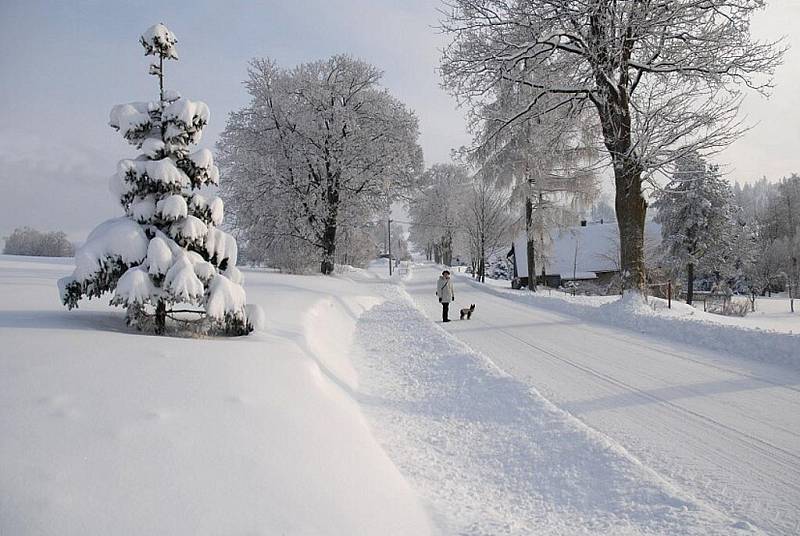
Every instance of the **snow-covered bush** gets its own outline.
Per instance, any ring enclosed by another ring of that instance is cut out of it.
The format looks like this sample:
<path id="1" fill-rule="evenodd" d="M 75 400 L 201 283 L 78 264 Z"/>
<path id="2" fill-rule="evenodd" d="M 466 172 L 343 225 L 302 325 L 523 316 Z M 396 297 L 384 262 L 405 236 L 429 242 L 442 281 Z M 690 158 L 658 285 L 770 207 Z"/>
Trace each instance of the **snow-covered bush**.
<path id="1" fill-rule="evenodd" d="M 11 235 L 6 239 L 3 252 L 12 255 L 48 256 L 55 257 L 68 257 L 74 255 L 74 246 L 68 239 L 64 232 L 43 232 L 27 227 L 15 229 Z"/>
<path id="2" fill-rule="evenodd" d="M 218 184 L 219 174 L 210 151 L 204 148 L 190 153 L 190 146 L 198 142 L 209 119 L 209 110 L 205 103 L 182 98 L 177 92 L 164 89 L 164 60 L 177 60 L 176 36 L 162 24 L 156 24 L 142 35 L 140 41 L 147 55 L 155 56 L 159 61 L 150 65 L 150 74 L 158 77 L 160 93 L 158 102 L 135 102 L 113 106 L 109 124 L 142 153 L 136 157 L 120 161 L 110 183 L 111 191 L 118 196 L 126 215 L 102 223 L 92 232 L 76 254 L 76 267 L 73 275 L 59 281 L 62 302 L 72 310 L 83 296 L 90 298 L 114 291 L 110 304 L 127 307 L 129 324 L 163 334 L 168 318 L 202 331 L 223 331 L 230 334 L 244 334 L 252 330 L 247 311 L 241 273 L 236 269 L 237 247 L 234 237 L 218 228 L 223 218 L 222 200 L 203 194 L 204 187 Z"/>

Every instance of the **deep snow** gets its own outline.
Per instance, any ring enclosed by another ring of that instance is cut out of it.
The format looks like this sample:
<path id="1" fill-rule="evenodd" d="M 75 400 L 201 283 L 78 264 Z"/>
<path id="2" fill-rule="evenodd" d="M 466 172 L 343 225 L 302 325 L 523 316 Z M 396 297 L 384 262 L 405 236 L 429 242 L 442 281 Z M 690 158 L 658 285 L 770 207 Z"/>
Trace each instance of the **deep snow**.
<path id="1" fill-rule="evenodd" d="M 0 256 L 0 535 L 67 535 L 388 534 L 428 534 L 429 520 L 419 500 L 373 437 L 356 403 L 337 381 L 347 355 L 318 355 L 306 336 L 323 334 L 347 348 L 355 325 L 355 317 L 374 303 L 357 283 L 346 278 L 297 277 L 253 272 L 246 274 L 248 294 L 267 309 L 269 332 L 233 339 L 187 339 L 138 335 L 124 327 L 123 313 L 96 300 L 69 312 L 59 302 L 54 281 L 70 272 L 72 261 Z M 319 313 L 336 318 L 334 334 Z"/>
<path id="2" fill-rule="evenodd" d="M 697 392 L 684 374 L 711 374 L 704 363 L 663 362 L 646 375 L 654 390 L 644 403 L 638 394 L 617 393 L 606 385 L 598 393 L 575 366 L 560 372 L 529 347 L 520 353 L 512 338 L 579 328 L 581 335 L 530 342 L 548 345 L 556 341 L 571 358 L 607 343 L 622 355 L 643 342 L 635 332 L 570 319 L 456 282 L 458 306 L 475 297 L 479 307 L 472 321 L 437 326 L 424 316 L 437 316 L 431 267 L 419 266 L 407 281 L 402 271 L 387 283 L 385 261 L 370 271 L 338 268 L 336 277 L 290 276 L 264 271 L 244 271 L 248 298 L 265 309 L 267 330 L 247 337 L 199 339 L 144 336 L 124 327 L 123 313 L 95 300 L 68 312 L 59 303 L 53 282 L 70 271 L 72 260 L 0 256 L 0 534 L 415 534 L 713 534 L 790 533 L 797 482 L 793 457 L 784 454 L 782 467 L 769 461 L 770 445 L 796 455 L 795 393 L 773 396 L 772 389 L 795 385 L 791 369 L 771 386 L 755 368 L 745 380 L 721 381 L 722 401 L 711 388 Z M 654 416 L 624 409 L 670 408 L 659 399 L 682 405 L 688 395 L 700 415 L 730 404 L 727 415 L 748 415 L 745 425 L 716 419 L 734 431 L 666 411 Z M 700 473 L 716 457 L 734 470 L 751 464 L 741 478 L 752 476 L 754 484 L 733 490 Z M 682 351 L 667 341 L 645 341 L 661 360 Z M 739 362 L 724 361 L 728 376 L 741 374 Z M 746 458 L 731 457 L 726 443 Z M 771 488 L 776 467 L 784 471 Z M 623 359 L 623 370 L 640 368 Z"/>

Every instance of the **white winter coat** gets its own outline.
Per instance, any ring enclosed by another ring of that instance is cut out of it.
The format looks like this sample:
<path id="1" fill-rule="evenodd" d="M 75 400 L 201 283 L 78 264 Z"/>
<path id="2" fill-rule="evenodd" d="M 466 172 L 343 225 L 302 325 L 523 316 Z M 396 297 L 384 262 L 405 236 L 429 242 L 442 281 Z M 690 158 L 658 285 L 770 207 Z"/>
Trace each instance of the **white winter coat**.
<path id="1" fill-rule="evenodd" d="M 440 303 L 449 303 L 454 301 L 454 291 L 453 286 L 452 279 L 446 279 L 444 276 L 440 276 L 437 285 L 437 289 L 436 294 L 439 299 Z"/>

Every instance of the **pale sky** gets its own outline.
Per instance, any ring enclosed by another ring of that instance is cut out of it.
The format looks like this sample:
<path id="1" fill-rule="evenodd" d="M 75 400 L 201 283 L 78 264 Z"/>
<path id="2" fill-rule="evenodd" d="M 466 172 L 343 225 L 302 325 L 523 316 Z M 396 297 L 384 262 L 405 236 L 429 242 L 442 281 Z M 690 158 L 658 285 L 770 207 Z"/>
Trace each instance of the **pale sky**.
<path id="1" fill-rule="evenodd" d="M 98 222 L 121 213 L 106 187 L 117 161 L 136 154 L 107 124 L 109 110 L 114 104 L 156 98 L 155 78 L 146 75 L 148 62 L 138 41 L 139 34 L 155 22 L 163 22 L 178 36 L 181 60 L 167 65 L 167 87 L 210 106 L 212 117 L 201 145 L 212 148 L 229 112 L 248 102 L 242 83 L 249 58 L 271 56 L 285 66 L 347 52 L 383 68 L 385 86 L 419 115 L 426 165 L 449 160 L 450 150 L 470 142 L 462 112 L 457 111 L 455 101 L 440 88 L 436 70 L 445 38 L 436 31 L 438 0 L 309 0 L 248 2 L 240 1 L 149 2 L 0 0 L 0 227 L 0 237 L 8 235 L 14 227 L 28 225 L 44 230 L 62 229 L 79 242 Z M 763 176 L 773 180 L 800 170 L 800 51 L 791 50 L 776 77 L 777 86 L 770 100 L 749 96 L 742 111 L 756 126 L 742 139 L 716 159 L 727 166 L 731 180 L 747 181 Z M 800 42 L 800 1 L 775 0 L 754 22 L 754 34 L 761 39 L 787 35 L 791 42 Z"/>

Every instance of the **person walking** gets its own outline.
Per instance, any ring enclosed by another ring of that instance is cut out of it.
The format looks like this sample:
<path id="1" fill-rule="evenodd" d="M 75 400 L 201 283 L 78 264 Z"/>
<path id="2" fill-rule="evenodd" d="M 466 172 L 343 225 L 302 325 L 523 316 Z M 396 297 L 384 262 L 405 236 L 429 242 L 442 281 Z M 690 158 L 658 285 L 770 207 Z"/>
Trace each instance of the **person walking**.
<path id="1" fill-rule="evenodd" d="M 442 306 L 442 318 L 443 322 L 448 322 L 450 321 L 448 317 L 450 303 L 455 301 L 453 285 L 449 271 L 444 270 L 438 280 L 436 294 Z"/>

